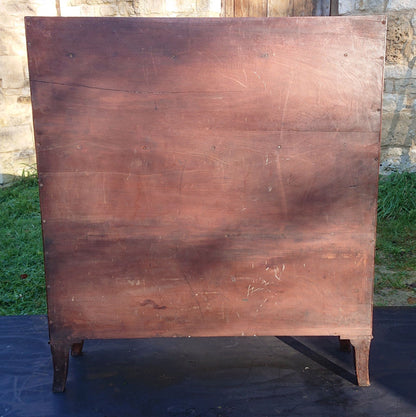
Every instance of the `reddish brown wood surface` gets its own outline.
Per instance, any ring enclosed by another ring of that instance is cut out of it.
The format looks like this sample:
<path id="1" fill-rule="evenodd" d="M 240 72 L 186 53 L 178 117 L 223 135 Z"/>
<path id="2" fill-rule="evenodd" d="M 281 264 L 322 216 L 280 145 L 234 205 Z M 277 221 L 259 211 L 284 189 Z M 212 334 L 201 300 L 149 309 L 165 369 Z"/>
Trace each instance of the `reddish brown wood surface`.
<path id="1" fill-rule="evenodd" d="M 26 19 L 34 121 L 40 183 L 51 340 L 120 337 L 239 335 L 339 335 L 346 339 L 371 335 L 374 242 L 385 24 L 382 17 L 349 17 L 341 18 L 219 19 L 30 18 Z"/>

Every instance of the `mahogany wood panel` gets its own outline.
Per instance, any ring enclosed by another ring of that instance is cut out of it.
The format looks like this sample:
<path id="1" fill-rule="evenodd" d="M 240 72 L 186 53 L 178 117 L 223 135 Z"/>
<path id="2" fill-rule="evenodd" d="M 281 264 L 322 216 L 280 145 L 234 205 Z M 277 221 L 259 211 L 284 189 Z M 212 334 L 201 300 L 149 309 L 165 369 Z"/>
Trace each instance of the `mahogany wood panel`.
<path id="1" fill-rule="evenodd" d="M 84 338 L 237 335 L 338 335 L 363 347 L 372 334 L 372 297 L 381 102 L 383 79 L 385 21 L 383 17 L 223 19 L 26 18 L 26 25 L 44 240 L 50 334 L 57 356 L 67 359 L 69 347 L 63 347 L 62 340 L 80 347 Z M 56 385 L 61 386 L 67 368 L 60 363 L 61 375 Z"/>

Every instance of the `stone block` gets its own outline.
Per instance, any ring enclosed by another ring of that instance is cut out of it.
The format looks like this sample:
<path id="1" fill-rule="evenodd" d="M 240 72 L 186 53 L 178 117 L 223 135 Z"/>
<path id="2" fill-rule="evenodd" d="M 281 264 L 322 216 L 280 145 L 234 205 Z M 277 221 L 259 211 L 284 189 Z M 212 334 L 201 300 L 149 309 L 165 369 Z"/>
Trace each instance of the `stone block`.
<path id="1" fill-rule="evenodd" d="M 383 113 L 382 122 L 382 131 L 381 142 L 382 146 L 395 147 L 410 147 L 415 136 L 416 122 L 416 116 L 414 112 L 407 110 L 397 113 Z"/>
<path id="2" fill-rule="evenodd" d="M 208 0 L 197 0 L 196 2 L 196 6 L 198 14 L 205 14 L 209 12 L 210 5 L 210 1 Z"/>
<path id="3" fill-rule="evenodd" d="M 384 2 L 380 0 L 339 0 L 339 5 L 338 10 L 340 15 L 357 14 L 380 14 L 385 13 L 385 9 Z"/>
<path id="4" fill-rule="evenodd" d="M 63 0 L 63 2 L 61 2 L 61 10 L 63 6 L 66 7 L 81 6 L 81 5 L 86 3 L 86 1 L 84 0 Z"/>
<path id="5" fill-rule="evenodd" d="M 410 94 L 405 90 L 401 93 L 384 93 L 383 98 L 383 113 L 394 112 L 400 112 L 406 110 L 413 110 L 416 105 L 416 95 Z"/>
<path id="6" fill-rule="evenodd" d="M 405 94 L 411 97 L 412 97 L 416 98 L 416 80 L 411 78 L 401 78 L 403 79 L 398 79 L 394 81 L 394 85 L 395 91 L 399 94 Z"/>
<path id="7" fill-rule="evenodd" d="M 395 93 L 395 84 L 393 80 L 386 80 L 385 78 L 384 83 L 384 94 L 389 93 Z"/>
<path id="8" fill-rule="evenodd" d="M 5 87 L 2 92 L 5 97 L 12 97 L 23 95 L 28 95 L 24 92 L 29 90 L 29 81 L 26 79 L 25 78 L 24 86 L 20 88 L 9 88 L 5 89 Z"/>
<path id="9" fill-rule="evenodd" d="M 386 11 L 390 12 L 395 11 L 413 10 L 416 9 L 415 0 L 388 0 L 387 4 Z M 385 2 L 380 1 L 381 4 Z"/>
<path id="10" fill-rule="evenodd" d="M 91 17 L 99 16 L 99 13 L 97 9 L 96 11 L 96 6 L 84 4 L 80 6 L 80 16 Z"/>
<path id="11" fill-rule="evenodd" d="M 11 89 L 20 88 L 25 87 L 25 80 L 22 59 L 20 56 L 0 56 L 0 77 L 2 80 L 2 85 L 3 89 L 13 88 Z"/>
<path id="12" fill-rule="evenodd" d="M 386 65 L 385 68 L 384 72 L 385 76 L 385 79 L 398 79 L 411 78 L 416 79 L 416 69 L 414 66 L 413 68 L 408 66 L 409 65 L 402 64 L 398 65 Z"/>
<path id="13" fill-rule="evenodd" d="M 31 97 L 28 95 L 24 96 L 20 96 L 17 98 L 17 102 L 23 104 L 31 104 Z"/>
<path id="14" fill-rule="evenodd" d="M 176 0 L 176 2 L 177 12 L 182 13 L 191 13 L 191 14 L 195 12 L 197 8 L 196 0 Z"/>
<path id="15" fill-rule="evenodd" d="M 18 56 L 21 52 L 23 44 L 23 39 L 19 39 L 14 28 L 0 22 L 0 56 L 5 56 L 14 55 Z M 18 44 L 16 49 L 16 43 Z"/>
<path id="16" fill-rule="evenodd" d="M 411 13 L 393 13 L 389 15 L 387 28 L 386 47 L 386 63 L 397 64 L 405 64 L 410 62 L 413 58 L 412 53 L 413 29 L 411 25 L 411 19 L 414 15 Z"/>
<path id="17" fill-rule="evenodd" d="M 399 147 L 388 147 L 382 146 L 381 153 L 381 160 L 390 159 L 394 160 L 399 161 L 399 160 L 403 153 L 403 148 Z"/>
<path id="18" fill-rule="evenodd" d="M 134 11 L 133 3 L 131 2 L 124 1 L 118 3 L 117 16 L 127 17 L 130 16 L 134 16 L 136 15 Z"/>
<path id="19" fill-rule="evenodd" d="M 28 167 L 35 166 L 36 162 L 36 158 L 33 146 L 32 148 L 23 149 L 19 152 L 3 153 L 0 152 L 0 175 L 4 178 L 0 178 L 0 182 L 6 183 L 13 180 L 13 176 L 21 176 L 24 170 L 27 171 Z"/>
<path id="20" fill-rule="evenodd" d="M 384 93 L 383 96 L 383 114 L 399 111 L 403 110 L 404 104 L 403 105 L 404 100 L 404 97 L 396 94 Z"/>
<path id="21" fill-rule="evenodd" d="M 104 17 L 115 16 L 119 13 L 118 12 L 117 6 L 113 5 L 105 4 L 107 5 L 103 5 L 99 6 L 99 15 Z"/>
<path id="22" fill-rule="evenodd" d="M 20 161 L 24 160 L 31 159 L 34 157 L 35 153 L 35 149 L 32 147 L 24 149 L 23 149 L 13 153 L 13 157 L 15 160 L 16 161 Z"/>
<path id="23" fill-rule="evenodd" d="M 80 4 L 85 3 L 89 5 L 93 5 L 110 4 L 114 4 L 112 5 L 118 4 L 125 3 L 125 1 L 123 2 L 117 2 L 113 0 L 83 0 Z"/>
<path id="24" fill-rule="evenodd" d="M 148 0 L 144 1 L 134 0 L 133 5 L 135 15 L 146 16 L 155 16 L 166 15 L 167 11 L 166 10 L 166 0 Z"/>
<path id="25" fill-rule="evenodd" d="M 34 147 L 34 142 L 33 138 L 32 127 L 29 123 L 25 125 L 17 126 L 10 126 L 0 127 L 0 154 L 2 153 L 19 152 L 23 149 L 32 148 Z"/>
<path id="26" fill-rule="evenodd" d="M 55 0 L 33 0 L 29 1 L 25 0 L 1 0 L 4 1 L 4 7 L 6 12 L 8 16 L 15 16 L 19 17 L 28 16 L 56 16 L 56 4 Z"/>
<path id="27" fill-rule="evenodd" d="M 338 11 L 340 15 L 350 14 L 354 12 L 355 10 L 355 0 L 339 0 Z"/>
<path id="28" fill-rule="evenodd" d="M 416 166 L 415 153 L 412 148 L 387 148 L 381 150 L 381 155 L 380 174 L 388 174 L 392 172 L 401 172 L 405 171 L 410 172 L 416 172 Z"/>
<path id="29" fill-rule="evenodd" d="M 381 147 L 380 164 L 380 174 L 388 174 L 392 172 L 402 171 L 402 158 L 406 153 L 406 149 L 399 147 Z"/>

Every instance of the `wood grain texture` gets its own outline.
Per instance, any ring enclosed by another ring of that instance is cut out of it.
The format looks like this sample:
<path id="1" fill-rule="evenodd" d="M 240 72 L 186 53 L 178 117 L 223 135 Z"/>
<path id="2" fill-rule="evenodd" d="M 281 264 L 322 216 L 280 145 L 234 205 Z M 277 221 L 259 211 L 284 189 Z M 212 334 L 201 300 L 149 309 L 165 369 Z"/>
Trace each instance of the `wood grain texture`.
<path id="1" fill-rule="evenodd" d="M 258 0 L 254 1 L 246 0 L 234 0 L 234 17 L 268 17 L 268 0 Z"/>
<path id="2" fill-rule="evenodd" d="M 235 335 L 339 335 L 346 339 L 371 335 L 373 270 L 385 24 L 382 17 L 250 19 L 196 19 L 38 18 L 26 18 L 34 122 L 39 173 L 51 341 L 130 337 Z"/>
<path id="3" fill-rule="evenodd" d="M 278 17 L 301 16 L 329 16 L 331 7 L 330 6 L 330 0 L 245 0 L 223 0 L 222 5 L 222 15 L 228 17 Z"/>

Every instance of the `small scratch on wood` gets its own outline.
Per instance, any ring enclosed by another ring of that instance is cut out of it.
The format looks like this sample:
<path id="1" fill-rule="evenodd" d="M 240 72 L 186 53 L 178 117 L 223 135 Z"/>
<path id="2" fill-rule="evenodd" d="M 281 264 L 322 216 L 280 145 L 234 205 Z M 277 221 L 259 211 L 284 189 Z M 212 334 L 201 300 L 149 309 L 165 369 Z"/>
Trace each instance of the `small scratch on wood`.
<path id="1" fill-rule="evenodd" d="M 260 309 L 263 308 L 264 305 L 268 300 L 266 297 L 256 310 L 256 312 L 259 312 Z"/>
<path id="2" fill-rule="evenodd" d="M 204 319 L 204 317 L 200 303 L 197 296 L 198 295 L 193 289 L 186 274 L 183 275 L 185 281 L 187 284 L 190 290 L 192 295 L 196 302 L 201 318 Z"/>
<path id="3" fill-rule="evenodd" d="M 279 275 L 280 273 L 280 269 L 277 265 L 274 269 L 274 275 L 276 279 L 280 281 L 280 279 L 281 279 Z"/>
<path id="4" fill-rule="evenodd" d="M 102 175 L 102 186 L 103 192 L 102 190 L 103 198 L 103 204 L 106 205 L 107 205 L 107 194 L 106 192 L 107 188 L 105 182 L 105 175 Z"/>
<path id="5" fill-rule="evenodd" d="M 179 180 L 178 189 L 180 195 L 182 191 L 183 180 L 183 177 L 186 165 L 186 162 L 185 162 L 181 170 Z"/>
<path id="6" fill-rule="evenodd" d="M 213 155 L 204 153 L 196 153 L 194 152 L 190 154 L 186 152 L 185 152 L 173 151 L 178 154 L 189 155 L 196 157 L 200 157 L 209 159 L 213 161 L 217 161 L 225 165 L 231 165 L 226 161 L 221 159 Z"/>
<path id="7" fill-rule="evenodd" d="M 265 289 L 263 288 L 256 288 L 250 284 L 248 285 L 247 294 L 247 298 L 251 295 L 259 291 L 263 291 Z"/>
<path id="8" fill-rule="evenodd" d="M 251 293 L 252 288 L 253 288 L 255 287 L 251 287 L 250 283 L 248 286 L 247 293 L 246 297 L 248 298 Z"/>
<path id="9" fill-rule="evenodd" d="M 282 273 L 285 271 L 286 267 L 284 263 L 283 262 L 281 269 L 277 264 L 273 269 L 274 277 L 278 280 L 280 281 Z M 268 270 L 268 268 L 265 269 Z"/>
<path id="10" fill-rule="evenodd" d="M 153 307 L 155 309 L 160 310 L 168 308 L 165 306 L 163 306 L 156 304 L 153 300 L 147 299 L 140 303 L 140 306 L 145 306 L 149 305 Z"/>
<path id="11" fill-rule="evenodd" d="M 223 77 L 235 82 L 242 86 L 242 87 L 247 88 L 247 85 L 243 83 L 237 79 L 232 77 L 227 76 L 223 74 L 222 75 Z"/>
<path id="12" fill-rule="evenodd" d="M 152 62 L 153 69 L 156 76 L 158 74 L 157 67 L 155 63 L 154 54 L 153 56 L 153 52 L 152 48 L 153 50 L 152 46 L 150 49 L 150 53 Z"/>
<path id="13" fill-rule="evenodd" d="M 259 74 L 255 71 L 253 72 L 257 77 L 263 84 L 265 91 L 267 90 L 267 86 L 265 82 Z"/>
<path id="14" fill-rule="evenodd" d="M 283 182 L 281 166 L 280 161 L 280 157 L 279 152 L 276 152 L 276 159 L 275 157 L 277 171 L 277 175 L 278 183 L 280 190 L 282 206 L 284 213 L 285 217 L 287 214 L 288 210 L 287 205 L 286 192 L 285 187 Z"/>

